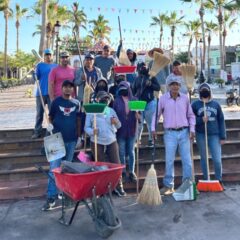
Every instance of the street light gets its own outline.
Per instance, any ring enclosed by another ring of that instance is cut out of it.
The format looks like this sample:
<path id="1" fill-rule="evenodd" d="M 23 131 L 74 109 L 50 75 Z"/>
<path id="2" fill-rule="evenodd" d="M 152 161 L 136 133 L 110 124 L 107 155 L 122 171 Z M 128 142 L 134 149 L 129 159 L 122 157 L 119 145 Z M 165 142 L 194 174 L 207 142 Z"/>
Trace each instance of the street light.
<path id="1" fill-rule="evenodd" d="M 203 41 L 201 37 L 199 41 L 200 47 L 200 65 L 201 63 L 200 68 L 201 70 L 200 71 L 199 82 L 200 84 L 204 82 L 205 82 L 205 78 L 203 72 L 203 60 L 202 47 Z"/>
<path id="2" fill-rule="evenodd" d="M 61 27 L 59 20 L 58 22 L 57 20 L 54 26 L 54 30 L 56 37 L 56 62 L 58 65 L 59 61 L 59 40 L 60 42 L 59 36 L 60 27 Z"/>

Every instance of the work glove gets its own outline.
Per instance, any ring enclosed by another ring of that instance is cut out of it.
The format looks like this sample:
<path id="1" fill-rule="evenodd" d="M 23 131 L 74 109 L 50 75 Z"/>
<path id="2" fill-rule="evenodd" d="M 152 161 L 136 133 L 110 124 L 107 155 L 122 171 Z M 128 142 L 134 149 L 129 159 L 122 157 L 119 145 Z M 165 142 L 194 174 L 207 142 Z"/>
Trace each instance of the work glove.
<path id="1" fill-rule="evenodd" d="M 47 129 L 47 131 L 51 133 L 52 132 L 54 128 L 52 124 L 50 123 L 49 123 L 46 129 Z"/>

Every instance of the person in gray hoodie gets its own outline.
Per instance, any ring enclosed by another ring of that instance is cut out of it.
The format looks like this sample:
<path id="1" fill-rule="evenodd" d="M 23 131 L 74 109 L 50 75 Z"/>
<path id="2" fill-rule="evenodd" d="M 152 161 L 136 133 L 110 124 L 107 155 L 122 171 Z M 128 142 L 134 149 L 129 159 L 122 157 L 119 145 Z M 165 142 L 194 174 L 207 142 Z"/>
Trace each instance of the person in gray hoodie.
<path id="1" fill-rule="evenodd" d="M 212 99 L 212 94 L 210 86 L 206 83 L 204 83 L 199 86 L 199 93 L 200 99 L 192 103 L 192 108 L 194 113 L 196 117 L 196 139 L 198 148 L 200 153 L 201 166 L 203 173 L 204 177 L 207 181 L 206 149 L 205 140 L 205 123 L 207 123 L 207 128 L 208 146 L 210 150 L 215 171 L 215 178 L 221 182 L 222 180 L 222 168 L 221 149 L 221 145 L 225 143 L 226 135 L 224 116 L 220 105 L 218 102 Z M 204 101 L 206 108 L 206 116 L 204 116 Z"/>

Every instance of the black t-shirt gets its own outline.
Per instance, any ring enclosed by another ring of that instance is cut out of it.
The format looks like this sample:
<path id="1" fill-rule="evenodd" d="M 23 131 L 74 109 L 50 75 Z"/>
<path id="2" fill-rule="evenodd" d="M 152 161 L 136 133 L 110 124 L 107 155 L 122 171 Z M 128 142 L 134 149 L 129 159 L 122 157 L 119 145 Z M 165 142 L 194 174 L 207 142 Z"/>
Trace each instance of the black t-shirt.
<path id="1" fill-rule="evenodd" d="M 51 104 L 49 115 L 51 117 L 54 128 L 54 133 L 59 132 L 61 132 L 63 137 L 64 142 L 69 142 L 76 141 L 77 139 L 77 116 L 80 110 L 80 103 L 78 100 L 74 99 L 67 100 L 60 96 L 55 99 Z"/>

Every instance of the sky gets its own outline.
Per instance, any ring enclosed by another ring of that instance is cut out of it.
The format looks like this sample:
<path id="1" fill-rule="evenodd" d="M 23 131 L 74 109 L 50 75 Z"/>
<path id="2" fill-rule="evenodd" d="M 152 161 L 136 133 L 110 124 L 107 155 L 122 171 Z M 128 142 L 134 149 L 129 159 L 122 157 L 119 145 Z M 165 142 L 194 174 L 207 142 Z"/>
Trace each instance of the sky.
<path id="1" fill-rule="evenodd" d="M 115 50 L 119 42 L 118 17 L 120 15 L 122 32 L 124 43 L 124 48 L 131 48 L 135 50 L 144 49 L 149 49 L 159 44 L 159 28 L 155 27 L 150 27 L 151 20 L 151 16 L 155 16 L 161 13 L 172 12 L 170 11 L 176 10 L 179 17 L 185 15 L 185 21 L 190 20 L 195 20 L 199 18 L 198 11 L 198 6 L 194 4 L 184 4 L 179 0 L 103 0 L 78 0 L 79 4 L 87 15 L 88 20 L 96 19 L 99 14 L 102 14 L 107 19 L 112 30 L 110 37 L 111 41 L 111 45 Z M 35 16 L 34 18 L 22 19 L 20 29 L 20 49 L 26 52 L 31 52 L 31 49 L 39 49 L 39 36 L 32 37 L 32 33 L 36 31 L 36 25 L 41 23 L 41 16 Z M 13 54 L 16 50 L 16 35 L 15 20 L 11 19 L 9 22 L 9 37 L 8 53 Z M 184 27 L 180 27 L 177 31 L 175 42 L 176 47 L 176 51 L 182 51 L 187 50 L 188 38 L 182 36 L 184 32 Z M 227 45 L 235 45 L 239 43 L 239 38 L 240 32 L 238 24 L 230 31 L 227 40 Z M 30 0 L 11 0 L 10 8 L 14 9 L 17 2 L 22 6 L 30 9 L 36 1 Z M 4 21 L 3 14 L 0 12 L 0 28 L 1 32 L 0 37 L 0 51 L 3 51 L 4 47 Z M 168 49 L 171 43 L 169 27 L 165 27 L 163 45 L 164 49 Z M 75 0 L 59 0 L 60 4 L 70 7 Z M 210 12 L 206 14 L 206 19 L 215 19 L 215 14 Z M 218 36 L 214 35 L 212 45 L 218 45 Z M 60 36 L 64 36 L 71 33 L 61 29 Z M 82 35 L 87 35 L 87 31 L 81 30 Z M 91 25 L 87 25 L 88 30 L 91 29 Z"/>

